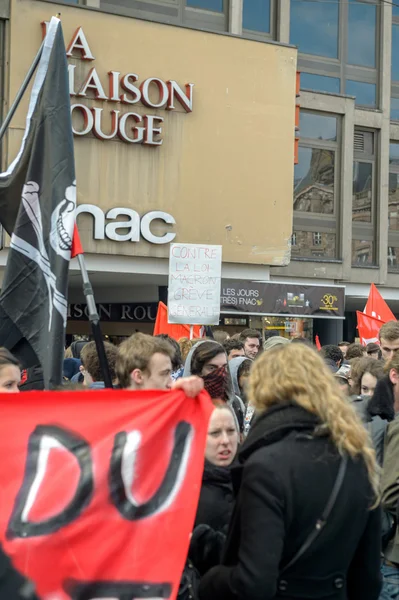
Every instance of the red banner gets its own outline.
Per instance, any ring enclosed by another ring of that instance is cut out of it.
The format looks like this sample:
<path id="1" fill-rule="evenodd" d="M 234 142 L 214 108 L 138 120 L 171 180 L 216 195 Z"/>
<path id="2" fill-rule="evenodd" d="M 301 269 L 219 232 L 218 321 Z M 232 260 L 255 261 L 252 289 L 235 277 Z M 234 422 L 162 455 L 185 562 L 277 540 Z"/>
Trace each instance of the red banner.
<path id="1" fill-rule="evenodd" d="M 36 583 L 39 595 L 44 600 L 78 600 L 160 598 L 173 599 L 176 595 L 187 552 L 201 484 L 207 427 L 212 405 L 207 394 L 203 393 L 196 399 L 187 398 L 182 391 L 154 391 L 134 392 L 101 390 L 82 392 L 33 392 L 14 395 L 0 394 L 0 487 L 0 537 L 15 566 Z"/>
<path id="2" fill-rule="evenodd" d="M 193 338 L 197 338 L 202 337 L 202 327 L 199 325 L 192 326 L 184 324 L 168 324 L 168 308 L 163 302 L 159 302 L 156 320 L 154 327 L 153 335 L 167 334 L 176 340 L 184 337 Z"/>
<path id="3" fill-rule="evenodd" d="M 383 321 L 367 315 L 359 311 L 356 311 L 357 317 L 357 327 L 361 344 L 365 346 L 369 343 L 374 342 L 379 344 L 379 331 L 382 325 L 383 325 Z"/>
<path id="4" fill-rule="evenodd" d="M 396 318 L 373 282 L 370 287 L 369 295 L 364 311 L 365 314 L 371 317 L 378 319 L 383 323 L 385 323 L 392 320 L 396 321 Z"/>

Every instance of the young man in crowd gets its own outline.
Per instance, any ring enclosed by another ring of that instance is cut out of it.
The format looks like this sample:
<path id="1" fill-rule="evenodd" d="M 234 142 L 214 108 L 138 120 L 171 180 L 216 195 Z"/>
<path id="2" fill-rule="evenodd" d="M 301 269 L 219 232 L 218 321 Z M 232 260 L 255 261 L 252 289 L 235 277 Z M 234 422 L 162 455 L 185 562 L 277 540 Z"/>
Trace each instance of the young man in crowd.
<path id="1" fill-rule="evenodd" d="M 346 353 L 348 348 L 350 344 L 349 342 L 345 341 L 341 341 L 338 345 L 338 346 L 341 350 L 343 354 L 345 361 L 346 355 Z"/>
<path id="2" fill-rule="evenodd" d="M 338 346 L 334 345 L 324 345 L 321 351 L 325 362 L 335 374 L 340 368 L 344 359 L 343 354 L 341 350 Z"/>
<path id="3" fill-rule="evenodd" d="M 380 329 L 379 334 L 380 345 L 382 357 L 383 361 L 388 361 L 392 359 L 394 355 L 399 349 L 399 322 L 395 321 L 389 321 L 383 325 Z"/>
<path id="4" fill-rule="evenodd" d="M 260 349 L 261 339 L 261 334 L 257 330 L 251 329 L 247 329 L 242 331 L 238 339 L 243 342 L 244 346 L 245 356 L 251 359 L 255 359 L 258 354 Z"/>
<path id="5" fill-rule="evenodd" d="M 159 390 L 182 389 L 188 397 L 196 397 L 204 387 L 203 380 L 196 376 L 181 378 L 174 382 L 172 378 L 172 361 L 174 357 L 174 350 L 169 342 L 159 337 L 154 337 L 141 333 L 136 333 L 123 342 L 120 346 L 116 363 L 116 372 L 120 387 L 131 390 L 142 390 L 155 389 Z"/>
<path id="6" fill-rule="evenodd" d="M 91 389 L 100 389 L 104 388 L 103 376 L 95 342 L 93 341 L 84 345 L 81 351 L 80 356 L 82 364 L 81 369 L 84 379 L 84 385 Z M 109 368 L 111 379 L 114 385 L 118 384 L 115 369 L 116 362 L 118 354 L 118 348 L 114 345 L 108 342 L 104 342 L 105 352 Z"/>
<path id="7" fill-rule="evenodd" d="M 373 342 L 371 342 L 366 345 L 367 356 L 376 360 L 379 360 L 381 354 L 379 345 Z"/>
<path id="8" fill-rule="evenodd" d="M 355 358 L 362 358 L 366 356 L 367 356 L 366 347 L 358 343 L 351 343 L 347 349 L 346 354 L 346 361 L 349 361 Z"/>
<path id="9" fill-rule="evenodd" d="M 238 339 L 229 338 L 222 344 L 226 352 L 229 361 L 233 359 L 233 358 L 244 357 L 245 355 L 244 347 L 244 343 Z"/>

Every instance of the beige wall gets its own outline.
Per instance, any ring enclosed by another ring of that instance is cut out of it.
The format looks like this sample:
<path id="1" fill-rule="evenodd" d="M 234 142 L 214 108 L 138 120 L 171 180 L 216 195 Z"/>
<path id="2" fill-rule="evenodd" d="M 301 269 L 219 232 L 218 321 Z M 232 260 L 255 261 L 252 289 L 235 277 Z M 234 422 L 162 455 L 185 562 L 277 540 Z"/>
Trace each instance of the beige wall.
<path id="1" fill-rule="evenodd" d="M 95 58 L 93 62 L 71 59 L 76 66 L 76 80 L 81 83 L 90 68 L 95 67 L 107 91 L 109 70 L 138 73 L 141 81 L 149 77 L 176 80 L 181 86 L 189 82 L 195 83 L 193 113 L 147 108 L 140 104 L 128 107 L 113 103 L 83 99 L 82 104 L 104 107 L 106 131 L 110 126 L 109 111 L 116 109 L 164 116 L 163 145 L 159 147 L 126 144 L 120 141 L 100 141 L 93 137 L 75 137 L 75 150 L 79 203 L 96 204 L 106 211 L 116 206 L 133 208 L 142 214 L 152 210 L 164 210 L 175 217 L 176 242 L 223 244 L 223 261 L 280 265 L 289 261 L 289 242 L 292 230 L 292 196 L 296 51 L 291 48 L 136 20 L 73 7 L 61 6 L 65 43 L 70 40 L 76 28 L 82 25 Z M 34 1 L 12 0 L 10 64 L 10 98 L 14 96 L 40 44 L 41 38 L 40 22 L 60 10 L 60 6 Z M 91 218 L 83 214 L 78 220 L 85 251 L 102 253 L 164 257 L 168 255 L 168 245 L 152 245 L 145 241 L 134 242 L 93 241 Z M 9 160 L 15 156 L 22 133 L 27 105 L 27 98 L 16 116 L 10 133 Z"/>

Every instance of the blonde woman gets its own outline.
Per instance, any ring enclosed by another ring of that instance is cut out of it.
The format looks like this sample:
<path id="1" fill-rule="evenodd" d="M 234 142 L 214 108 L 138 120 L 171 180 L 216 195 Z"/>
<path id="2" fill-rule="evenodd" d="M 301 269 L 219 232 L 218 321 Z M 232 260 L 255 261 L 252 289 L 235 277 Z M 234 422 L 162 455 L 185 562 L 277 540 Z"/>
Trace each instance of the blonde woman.
<path id="1" fill-rule="evenodd" d="M 353 409 L 341 393 L 332 374 L 321 358 L 313 349 L 301 344 L 287 344 L 266 352 L 254 363 L 250 377 L 249 390 L 250 401 L 256 408 L 258 416 L 239 452 L 239 466 L 233 476 L 237 493 L 236 505 L 231 522 L 222 565 L 212 569 L 202 578 L 199 594 L 201 600 L 267 600 L 279 598 L 307 598 L 335 600 L 377 600 L 380 592 L 380 515 L 378 505 L 379 476 L 375 458 L 367 433 Z"/>

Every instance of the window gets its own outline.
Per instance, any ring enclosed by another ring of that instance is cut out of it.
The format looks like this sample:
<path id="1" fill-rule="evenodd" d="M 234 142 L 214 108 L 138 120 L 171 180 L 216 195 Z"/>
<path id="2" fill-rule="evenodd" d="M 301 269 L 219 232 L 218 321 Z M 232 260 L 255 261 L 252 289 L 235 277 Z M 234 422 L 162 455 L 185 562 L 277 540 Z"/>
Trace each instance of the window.
<path id="1" fill-rule="evenodd" d="M 291 0 L 291 43 L 298 46 L 299 53 L 298 68 L 303 74 L 301 78 L 301 89 L 347 94 L 355 96 L 357 105 L 373 108 L 378 105 L 377 90 L 377 71 L 379 59 L 377 48 L 377 35 L 380 19 L 379 1 L 375 0 Z"/>
<path id="2" fill-rule="evenodd" d="M 391 142 L 390 147 L 389 172 L 388 209 L 388 270 L 399 270 L 399 263 L 397 259 L 399 256 L 399 143 Z"/>
<path id="3" fill-rule="evenodd" d="M 313 244 L 314 246 L 318 246 L 322 245 L 322 234 L 319 232 L 313 232 Z"/>
<path id="4" fill-rule="evenodd" d="M 391 120 L 399 120 L 399 7 L 392 6 L 392 18 L 393 22 L 392 27 L 392 45 L 391 68 Z"/>
<path id="5" fill-rule="evenodd" d="M 375 133 L 371 131 L 356 129 L 354 135 L 353 191 L 352 196 L 352 266 L 377 265 L 376 248 L 376 237 L 377 217 L 375 193 Z"/>
<path id="6" fill-rule="evenodd" d="M 271 0 L 243 0 L 243 30 L 245 30 L 267 34 L 271 32 L 271 26 L 273 17 L 272 12 L 272 4 Z"/>
<path id="7" fill-rule="evenodd" d="M 376 33 L 377 11 L 376 6 L 371 3 L 361 2 L 357 0 L 349 0 L 348 11 L 348 64 L 369 67 L 376 67 Z"/>
<path id="8" fill-rule="evenodd" d="M 298 46 L 301 53 L 338 59 L 338 40 L 339 18 L 339 7 L 338 2 L 326 2 L 321 1 L 310 4 L 307 0 L 293 0 L 291 3 L 291 16 L 290 20 L 291 36 L 291 43 Z"/>
<path id="9" fill-rule="evenodd" d="M 390 115 L 391 120 L 399 120 L 399 98 L 396 98 L 392 97 L 391 100 L 391 117 Z"/>
<path id="10" fill-rule="evenodd" d="M 147 19 L 165 23 L 185 25 L 196 28 L 219 32 L 223 32 L 228 31 L 228 10 L 229 0 L 100 0 L 100 8 L 114 13 Z"/>
<path id="11" fill-rule="evenodd" d="M 307 90 L 320 91 L 330 93 L 340 94 L 340 80 L 339 78 L 302 72 L 300 76 L 301 85 L 301 89 Z"/>
<path id="12" fill-rule="evenodd" d="M 223 12 L 223 0 L 187 0 L 187 6 L 193 7 L 216 12 Z"/>
<path id="13" fill-rule="evenodd" d="M 296 246 L 297 244 L 297 234 L 294 232 L 292 235 L 291 240 L 291 244 L 292 246 Z"/>
<path id="14" fill-rule="evenodd" d="M 296 244 L 292 251 L 292 258 L 327 259 L 333 259 L 338 257 L 338 250 L 337 227 L 339 208 L 339 204 L 337 195 L 339 176 L 338 143 L 340 132 L 339 127 L 340 123 L 338 117 L 325 113 L 320 113 L 302 110 L 300 116 L 300 126 L 301 138 L 298 153 L 298 163 L 295 167 L 294 176 L 294 230 L 296 237 Z"/>
<path id="15" fill-rule="evenodd" d="M 347 95 L 354 96 L 356 100 L 356 104 L 362 106 L 376 107 L 376 85 L 352 80 L 347 80 L 345 92 Z"/>

